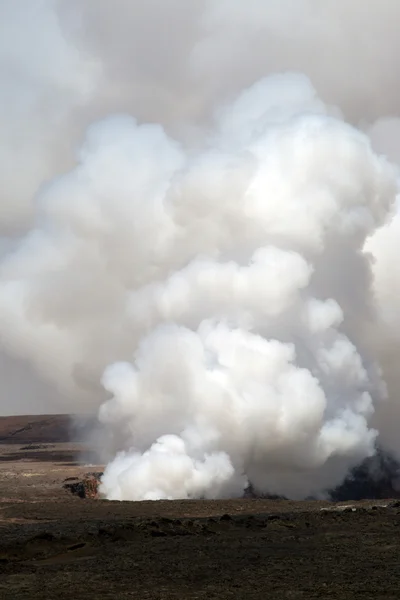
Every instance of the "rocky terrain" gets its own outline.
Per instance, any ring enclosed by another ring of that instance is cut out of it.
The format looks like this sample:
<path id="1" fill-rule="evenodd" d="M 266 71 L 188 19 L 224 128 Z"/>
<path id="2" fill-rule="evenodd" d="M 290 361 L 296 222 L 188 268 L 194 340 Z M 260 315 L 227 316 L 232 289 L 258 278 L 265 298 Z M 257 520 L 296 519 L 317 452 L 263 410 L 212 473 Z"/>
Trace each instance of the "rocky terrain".
<path id="1" fill-rule="evenodd" d="M 393 498 L 334 503 L 313 501 L 305 502 L 245 498 L 237 500 L 207 501 L 110 502 L 96 499 L 90 484 L 85 489 L 92 493 L 71 493 L 71 486 L 82 483 L 102 469 L 104 465 L 80 464 L 79 453 L 84 447 L 67 416 L 0 418 L 0 598 L 5 600 L 110 598 L 115 599 L 238 599 L 291 598 L 396 599 L 400 597 L 400 579 L 398 561 L 400 525 L 400 502 Z"/>

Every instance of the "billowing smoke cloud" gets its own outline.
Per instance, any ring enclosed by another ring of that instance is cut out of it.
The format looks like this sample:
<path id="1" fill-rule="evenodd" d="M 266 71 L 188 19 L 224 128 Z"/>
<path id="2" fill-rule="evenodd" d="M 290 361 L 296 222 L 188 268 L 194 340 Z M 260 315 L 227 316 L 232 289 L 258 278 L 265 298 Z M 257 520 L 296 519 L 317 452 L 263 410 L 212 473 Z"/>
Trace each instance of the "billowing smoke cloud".
<path id="1" fill-rule="evenodd" d="M 381 154 L 398 163 L 396 108 L 400 99 L 394 62 L 399 39 L 393 25 L 400 14 L 398 3 L 386 1 L 366 12 L 360 2 L 277 1 L 221 2 L 170 0 L 165 2 L 33 1 L 2 0 L 2 23 L 9 35 L 1 40 L 0 69 L 6 83 L 0 93 L 5 130 L 2 151 L 0 299 L 0 367 L 5 374 L 5 412 L 31 388 L 29 413 L 45 406 L 57 411 L 98 412 L 103 428 L 102 449 L 108 462 L 101 490 L 110 499 L 240 496 L 250 482 L 255 490 L 298 498 L 321 494 L 340 483 L 351 468 L 374 453 L 377 439 L 398 455 L 395 351 L 398 347 L 396 294 L 397 222 L 396 212 L 397 172 Z"/>
<path id="2" fill-rule="evenodd" d="M 117 363 L 106 369 L 102 385 L 114 395 L 100 410 L 100 418 L 130 450 L 121 452 L 106 469 L 101 490 L 112 499 L 241 495 L 249 479 L 255 489 L 297 497 L 313 494 L 339 483 L 351 465 L 373 453 L 377 432 L 368 426 L 374 403 L 385 397 L 385 387 L 364 343 L 363 324 L 373 317 L 369 303 L 371 296 L 367 257 L 361 254 L 366 237 L 380 224 L 394 200 L 396 187 L 393 170 L 372 152 L 367 138 L 347 125 L 326 115 L 313 90 L 303 78 L 286 76 L 260 81 L 222 114 L 211 148 L 182 162 L 177 155 L 175 170 L 149 198 L 141 176 L 149 170 L 143 167 L 128 196 L 145 198 L 146 211 L 155 212 L 154 202 L 170 220 L 152 241 L 152 259 L 138 269 L 142 279 L 150 262 L 153 276 L 128 295 L 127 308 L 137 341 L 133 364 Z M 140 128 L 131 134 L 139 139 L 146 129 Z M 153 271 L 164 262 L 163 273 Z M 161 157 L 156 161 L 161 167 L 166 161 Z M 153 189 L 154 173 L 148 181 Z"/>

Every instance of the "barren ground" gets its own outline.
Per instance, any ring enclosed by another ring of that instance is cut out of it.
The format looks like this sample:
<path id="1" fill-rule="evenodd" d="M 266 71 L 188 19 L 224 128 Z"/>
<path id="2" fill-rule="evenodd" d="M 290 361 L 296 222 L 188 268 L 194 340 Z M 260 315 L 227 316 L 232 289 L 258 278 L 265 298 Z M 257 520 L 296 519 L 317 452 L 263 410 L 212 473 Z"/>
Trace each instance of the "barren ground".
<path id="1" fill-rule="evenodd" d="M 66 478 L 80 478 L 88 471 L 100 470 L 101 465 L 80 465 L 76 457 L 82 445 L 69 442 L 68 417 L 28 417 L 0 418 L 0 596 L 1 600 L 36 599 L 157 599 L 301 599 L 400 599 L 400 504 L 398 500 L 370 501 L 340 504 L 259 500 L 145 502 L 133 503 L 80 499 L 62 488 Z"/>

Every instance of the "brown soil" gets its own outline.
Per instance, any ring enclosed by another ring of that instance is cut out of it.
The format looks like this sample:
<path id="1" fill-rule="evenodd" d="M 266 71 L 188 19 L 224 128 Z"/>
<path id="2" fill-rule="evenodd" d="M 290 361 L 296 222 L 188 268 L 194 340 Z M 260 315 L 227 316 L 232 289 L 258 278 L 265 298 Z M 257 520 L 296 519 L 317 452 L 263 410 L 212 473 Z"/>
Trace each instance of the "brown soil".
<path id="1" fill-rule="evenodd" d="M 158 599 L 299 599 L 400 599 L 400 566 L 398 556 L 400 545 L 400 502 L 394 500 L 333 503 L 246 499 L 219 501 L 167 501 L 134 503 L 81 499 L 64 487 L 66 482 L 80 481 L 88 471 L 101 471 L 102 465 L 81 465 L 76 458 L 82 446 L 67 442 L 64 436 L 59 442 L 54 431 L 68 431 L 68 419 L 64 417 L 25 417 L 7 421 L 0 419 L 0 575 L 0 596 L 1 600 L 36 599 Z"/>

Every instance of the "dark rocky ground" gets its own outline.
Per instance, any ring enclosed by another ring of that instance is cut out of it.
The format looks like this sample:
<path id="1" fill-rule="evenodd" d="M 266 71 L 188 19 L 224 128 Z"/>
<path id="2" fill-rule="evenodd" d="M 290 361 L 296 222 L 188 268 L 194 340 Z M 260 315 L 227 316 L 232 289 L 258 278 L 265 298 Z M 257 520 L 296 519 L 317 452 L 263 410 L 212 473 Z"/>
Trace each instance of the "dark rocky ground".
<path id="1" fill-rule="evenodd" d="M 76 458 L 81 444 L 68 442 L 70 431 L 67 417 L 29 417 L 10 420 L 0 419 L 0 596 L 1 600 L 36 599 L 151 599 L 299 599 L 400 599 L 400 501 L 393 499 L 335 503 L 250 499 L 222 501 L 192 501 L 119 503 L 79 498 L 63 487 L 66 482 L 81 480 L 87 471 L 101 471 L 101 465 L 80 465 Z"/>

